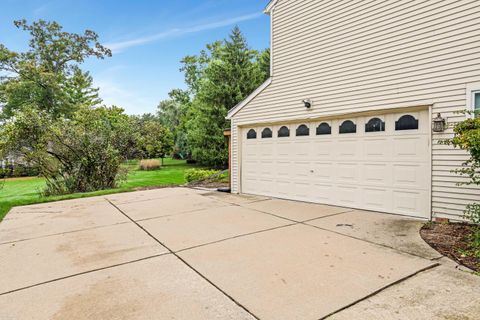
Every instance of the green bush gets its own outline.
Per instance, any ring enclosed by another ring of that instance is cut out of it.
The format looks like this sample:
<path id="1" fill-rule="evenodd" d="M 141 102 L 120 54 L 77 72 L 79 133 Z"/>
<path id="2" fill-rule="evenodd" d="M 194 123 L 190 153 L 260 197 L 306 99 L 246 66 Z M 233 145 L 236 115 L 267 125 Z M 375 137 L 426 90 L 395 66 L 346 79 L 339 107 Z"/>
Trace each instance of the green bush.
<path id="1" fill-rule="evenodd" d="M 187 182 L 194 182 L 204 180 L 219 172 L 220 171 L 215 170 L 195 169 L 188 169 L 190 170 L 186 170 L 184 175 Z"/>
<path id="2" fill-rule="evenodd" d="M 123 110 L 115 107 L 110 108 L 102 107 L 100 108 L 84 108 L 74 113 L 71 119 L 61 118 L 56 119 L 44 112 L 32 109 L 17 113 L 15 119 L 0 128 L 0 154 L 7 154 L 13 152 L 19 154 L 29 163 L 33 164 L 40 169 L 40 173 L 46 180 L 45 195 L 59 195 L 80 192 L 87 192 L 115 188 L 126 175 L 121 168 L 121 154 L 119 150 L 125 143 L 125 129 L 127 116 L 123 114 Z"/>
<path id="3" fill-rule="evenodd" d="M 4 178 L 25 177 L 33 177 L 38 176 L 40 172 L 38 168 L 33 166 L 19 165 L 8 165 L 4 168 L 0 168 L 0 178 Z"/>
<path id="4" fill-rule="evenodd" d="M 459 148 L 468 151 L 470 154 L 470 158 L 465 162 L 463 164 L 462 168 L 453 171 L 468 178 L 468 182 L 462 183 L 461 184 L 480 186 L 480 115 L 468 111 L 464 112 L 473 116 L 465 120 L 454 125 L 454 138 L 440 141 L 441 144 L 453 145 L 455 148 Z M 467 206 L 465 212 L 465 218 L 474 223 L 479 224 L 480 222 L 480 204 L 476 203 L 472 203 Z"/>

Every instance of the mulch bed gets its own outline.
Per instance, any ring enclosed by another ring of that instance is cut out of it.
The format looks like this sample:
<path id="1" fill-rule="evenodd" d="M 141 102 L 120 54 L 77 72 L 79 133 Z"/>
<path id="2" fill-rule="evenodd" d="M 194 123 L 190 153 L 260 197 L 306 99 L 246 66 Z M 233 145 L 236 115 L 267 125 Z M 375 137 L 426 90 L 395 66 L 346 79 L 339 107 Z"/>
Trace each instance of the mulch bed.
<path id="1" fill-rule="evenodd" d="M 460 264 L 465 266 L 477 272 L 480 272 L 480 259 L 465 255 L 464 252 L 470 249 L 467 240 L 473 233 L 473 225 L 454 223 L 431 223 L 426 225 L 421 229 L 420 233 L 423 239 L 433 248 L 445 256 L 446 256 Z"/>

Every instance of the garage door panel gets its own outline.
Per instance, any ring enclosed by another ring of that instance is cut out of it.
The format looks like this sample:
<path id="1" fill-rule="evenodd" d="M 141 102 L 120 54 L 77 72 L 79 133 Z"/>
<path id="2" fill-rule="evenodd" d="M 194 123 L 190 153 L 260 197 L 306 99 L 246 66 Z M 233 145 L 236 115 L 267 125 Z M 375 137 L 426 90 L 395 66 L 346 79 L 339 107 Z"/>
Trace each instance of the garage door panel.
<path id="1" fill-rule="evenodd" d="M 335 158 L 339 160 L 341 159 L 346 160 L 354 159 L 358 159 L 360 156 L 358 141 L 354 140 L 346 140 L 340 139 L 335 145 Z"/>
<path id="2" fill-rule="evenodd" d="M 422 189 L 427 190 L 429 185 L 428 172 L 428 168 L 426 164 L 394 164 L 392 167 L 393 175 L 392 173 L 393 181 L 392 185 L 395 189 L 400 187 L 405 188 Z"/>
<path id="3" fill-rule="evenodd" d="M 245 146 L 243 149 L 245 159 L 249 159 L 250 161 L 257 158 L 257 157 L 260 153 L 259 150 L 260 146 L 258 144 L 254 143 L 247 143 L 249 144 L 245 144 Z"/>
<path id="4" fill-rule="evenodd" d="M 311 198 L 311 183 L 306 181 L 295 181 L 293 182 L 292 183 L 292 188 L 289 192 L 298 200 L 310 200 Z"/>
<path id="5" fill-rule="evenodd" d="M 336 189 L 335 197 L 336 201 L 335 202 L 343 206 L 350 207 L 354 207 L 359 204 L 359 202 L 361 191 L 358 187 L 342 186 L 337 186 Z"/>
<path id="6" fill-rule="evenodd" d="M 334 156 L 334 143 L 331 141 L 325 140 L 322 140 L 318 141 L 314 141 L 312 144 L 313 153 L 312 154 L 313 158 L 319 160 L 332 160 Z"/>
<path id="7" fill-rule="evenodd" d="M 276 158 L 279 159 L 291 159 L 293 144 L 293 142 L 284 140 L 277 143 L 276 148 Z"/>
<path id="8" fill-rule="evenodd" d="M 361 179 L 365 185 L 379 186 L 383 186 L 385 187 L 391 184 L 392 179 L 390 174 L 391 170 L 391 164 L 387 163 L 365 163 L 360 171 L 362 172 Z"/>
<path id="9" fill-rule="evenodd" d="M 288 197 L 291 193 L 292 188 L 291 181 L 287 180 L 277 180 L 276 185 L 276 190 L 280 197 Z"/>
<path id="10" fill-rule="evenodd" d="M 258 173 L 259 177 L 266 178 L 271 178 L 274 176 L 274 172 L 273 169 L 275 168 L 273 160 L 264 160 L 266 161 L 261 161 L 258 165 Z"/>
<path id="11" fill-rule="evenodd" d="M 293 165 L 294 164 L 290 161 L 285 161 L 279 160 L 281 161 L 277 161 L 275 167 L 277 179 L 283 179 L 288 178 L 292 175 L 292 171 L 291 169 Z"/>
<path id="12" fill-rule="evenodd" d="M 344 120 L 331 120 L 332 134 L 316 136 L 315 129 L 320 122 L 302 122 L 310 127 L 310 136 L 295 137 L 295 130 L 300 124 L 285 125 L 290 128 L 290 137 L 278 137 L 278 130 L 282 125 L 276 125 L 272 139 L 242 139 L 241 187 L 242 192 L 296 200 L 301 200 L 371 210 L 424 217 L 430 217 L 430 190 L 431 178 L 429 116 L 428 111 L 407 113 L 419 120 L 419 130 L 395 131 L 395 123 L 404 113 L 395 113 L 377 116 L 385 121 L 386 132 L 365 132 L 365 123 L 373 117 L 353 117 L 349 119 L 357 124 L 357 134 L 338 134 L 338 127 Z M 249 129 L 245 129 L 242 134 L 244 138 Z"/>
<path id="13" fill-rule="evenodd" d="M 293 179 L 305 179 L 309 180 L 312 175 L 312 166 L 310 162 L 304 161 L 294 161 L 291 168 L 290 169 L 293 173 Z"/>
<path id="14" fill-rule="evenodd" d="M 334 190 L 335 186 L 333 184 L 317 183 L 313 183 L 312 186 L 312 192 L 313 196 L 312 198 L 316 201 L 314 202 L 325 203 L 334 203 L 333 198 Z"/>
<path id="15" fill-rule="evenodd" d="M 363 196 L 362 196 L 364 207 L 370 210 L 381 211 L 391 207 L 392 191 L 388 189 L 370 188 L 363 188 Z"/>
<path id="16" fill-rule="evenodd" d="M 271 142 L 270 138 L 268 143 L 262 143 L 260 146 L 262 147 L 257 148 L 257 156 L 259 153 L 263 160 L 264 159 L 269 158 L 273 159 L 275 154 L 274 151 L 274 146 L 273 142 Z"/>
<path id="17" fill-rule="evenodd" d="M 396 161 L 416 161 L 420 158 L 423 158 L 427 156 L 429 151 L 428 142 L 428 137 L 422 136 L 411 136 L 407 137 L 397 137 L 392 141 L 393 149 L 393 156 Z"/>
<path id="18" fill-rule="evenodd" d="M 393 209 L 395 212 L 402 213 L 408 215 L 415 215 L 424 216 L 425 210 L 428 210 L 426 205 L 420 200 L 426 196 L 426 192 L 421 192 L 398 190 L 393 190 Z"/>
<path id="19" fill-rule="evenodd" d="M 326 163 L 322 162 L 315 162 L 314 165 L 314 173 L 313 177 L 316 182 L 333 182 L 334 178 L 335 167 L 333 163 L 331 162 Z"/>
<path id="20" fill-rule="evenodd" d="M 361 142 L 363 146 L 363 159 L 367 161 L 376 161 L 380 160 L 387 161 L 391 160 L 392 155 L 392 151 L 391 142 L 389 138 L 385 137 L 386 138 L 368 138 Z"/>
<path id="21" fill-rule="evenodd" d="M 336 168 L 336 181 L 340 183 L 349 184 L 354 184 L 359 182 L 359 169 L 360 165 L 359 164 L 351 163 L 337 163 Z"/>

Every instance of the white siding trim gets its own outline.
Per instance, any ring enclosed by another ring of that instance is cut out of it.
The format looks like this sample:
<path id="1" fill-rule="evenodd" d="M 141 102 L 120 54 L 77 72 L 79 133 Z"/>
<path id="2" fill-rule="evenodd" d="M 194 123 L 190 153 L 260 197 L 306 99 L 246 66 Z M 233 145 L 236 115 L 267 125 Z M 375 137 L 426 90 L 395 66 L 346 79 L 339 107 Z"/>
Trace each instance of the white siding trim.
<path id="1" fill-rule="evenodd" d="M 474 111 L 474 105 L 473 96 L 474 92 L 480 92 L 480 82 L 474 82 L 476 83 L 471 83 L 467 84 L 466 89 L 466 104 L 467 110 L 472 111 Z M 472 115 L 466 115 L 469 117 L 473 117 L 473 113 Z"/>
<path id="2" fill-rule="evenodd" d="M 272 12 L 274 8 L 278 1 L 279 0 L 271 0 L 270 2 L 265 9 L 264 12 L 268 14 Z"/>
<path id="3" fill-rule="evenodd" d="M 259 94 L 268 87 L 271 83 L 273 78 L 269 78 L 259 87 L 245 99 L 230 110 L 227 115 L 226 119 L 230 119 L 239 111 Z"/>

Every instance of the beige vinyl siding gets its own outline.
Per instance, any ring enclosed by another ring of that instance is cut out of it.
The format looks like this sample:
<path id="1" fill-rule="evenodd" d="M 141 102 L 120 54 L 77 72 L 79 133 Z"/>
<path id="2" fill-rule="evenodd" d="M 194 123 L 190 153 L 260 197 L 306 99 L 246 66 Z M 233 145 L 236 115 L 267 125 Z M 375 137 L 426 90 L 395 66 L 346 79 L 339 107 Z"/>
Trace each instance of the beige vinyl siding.
<path id="1" fill-rule="evenodd" d="M 350 1 L 322 0 L 278 0 L 272 14 L 273 82 L 233 117 L 233 160 L 232 185 L 234 193 L 241 191 L 239 176 L 240 166 L 239 159 L 241 140 L 238 127 L 256 123 L 273 123 L 306 119 L 314 119 L 367 111 L 423 106 L 432 106 L 432 118 L 440 111 L 451 125 L 465 118 L 457 112 L 466 108 L 466 85 L 480 80 L 480 24 L 480 7 L 477 0 L 444 1 L 440 0 L 421 1 L 417 0 L 354 0 Z M 450 137 L 453 131 L 449 128 L 446 133 L 434 134 L 432 138 L 432 210 L 435 217 L 459 218 L 467 203 L 480 200 L 480 190 L 474 186 L 460 186 L 456 184 L 467 180 L 452 173 L 467 157 L 465 152 L 437 144 L 438 139 Z M 300 101 L 307 98 L 314 100 L 313 108 L 307 112 Z"/>

